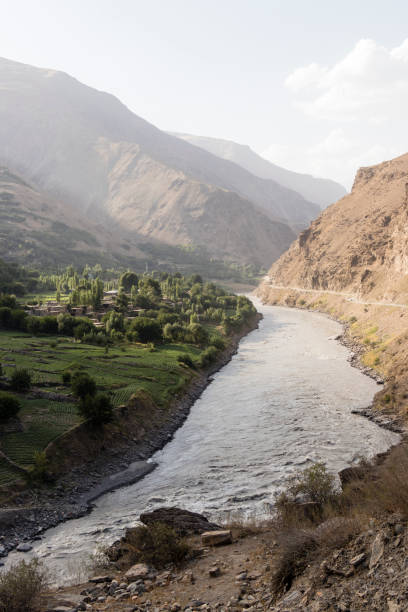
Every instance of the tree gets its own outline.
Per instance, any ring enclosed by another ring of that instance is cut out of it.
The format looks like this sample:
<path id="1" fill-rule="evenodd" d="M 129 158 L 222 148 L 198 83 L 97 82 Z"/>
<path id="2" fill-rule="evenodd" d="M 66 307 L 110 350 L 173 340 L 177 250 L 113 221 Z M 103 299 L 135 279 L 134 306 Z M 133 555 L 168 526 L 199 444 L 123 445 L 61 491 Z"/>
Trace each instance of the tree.
<path id="1" fill-rule="evenodd" d="M 116 301 L 116 307 L 120 312 L 125 313 L 128 307 L 129 301 L 129 300 L 126 294 L 122 288 L 119 291 Z"/>
<path id="2" fill-rule="evenodd" d="M 74 395 L 82 400 L 88 396 L 92 397 L 96 395 L 96 391 L 97 389 L 95 380 L 91 377 L 85 372 L 77 372 L 72 375 L 71 380 L 71 387 Z"/>
<path id="3" fill-rule="evenodd" d="M 191 338 L 192 343 L 201 346 L 205 346 L 208 342 L 208 333 L 206 329 L 201 325 L 197 323 L 191 323 L 188 327 L 188 331 Z"/>
<path id="4" fill-rule="evenodd" d="M 105 327 L 107 333 L 111 335 L 113 331 L 117 331 L 122 332 L 124 331 L 124 318 L 122 313 L 114 312 L 116 311 L 111 311 L 104 317 Z"/>
<path id="5" fill-rule="evenodd" d="M 86 395 L 80 402 L 78 409 L 81 416 L 95 424 L 101 424 L 110 422 L 113 417 L 113 407 L 109 396 L 103 393 L 99 393 L 93 396 L 91 395 Z"/>
<path id="6" fill-rule="evenodd" d="M 131 324 L 131 331 L 136 332 L 138 337 L 139 341 L 143 343 L 154 342 L 161 342 L 163 339 L 163 334 L 161 326 L 156 320 L 144 317 L 137 317 Z"/>
<path id="7" fill-rule="evenodd" d="M 11 394 L 4 392 L 0 392 L 0 421 L 5 421 L 17 415 L 21 408 L 21 404 L 19 400 Z"/>
<path id="8" fill-rule="evenodd" d="M 138 287 L 139 279 L 136 273 L 130 271 L 126 271 L 128 272 L 123 273 L 120 278 L 119 281 L 119 287 L 125 289 L 123 290 L 127 292 L 131 291 L 132 286 L 133 287 L 137 288 Z"/>
<path id="9" fill-rule="evenodd" d="M 139 282 L 139 292 L 140 292 L 152 298 L 161 297 L 161 290 L 159 281 L 156 280 L 150 277 L 143 277 Z"/>

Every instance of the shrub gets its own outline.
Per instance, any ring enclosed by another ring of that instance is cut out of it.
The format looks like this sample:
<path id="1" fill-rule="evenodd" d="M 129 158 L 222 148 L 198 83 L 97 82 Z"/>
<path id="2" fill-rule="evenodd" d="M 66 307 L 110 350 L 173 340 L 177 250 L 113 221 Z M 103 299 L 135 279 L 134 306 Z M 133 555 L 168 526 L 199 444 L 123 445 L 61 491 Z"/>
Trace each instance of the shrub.
<path id="1" fill-rule="evenodd" d="M 217 357 L 217 349 L 213 346 L 209 347 L 203 351 L 199 358 L 198 363 L 199 367 L 203 368 L 207 367 L 213 363 L 214 363 Z"/>
<path id="2" fill-rule="evenodd" d="M 186 353 L 184 354 L 179 354 L 177 357 L 177 361 L 180 363 L 182 363 L 191 368 L 195 367 L 194 366 L 194 363 L 191 357 Z"/>
<path id="3" fill-rule="evenodd" d="M 14 391 L 21 392 L 25 392 L 29 390 L 31 386 L 31 375 L 27 369 L 15 369 L 11 377 L 10 381 L 11 387 Z"/>
<path id="4" fill-rule="evenodd" d="M 278 542 L 279 546 L 279 552 L 274 561 L 274 570 L 272 576 L 272 589 L 275 595 L 281 594 L 289 589 L 294 579 L 302 573 L 306 567 L 310 554 L 318 547 L 318 542 L 311 532 L 299 529 L 292 529 L 292 530 L 280 533 Z"/>
<path id="5" fill-rule="evenodd" d="M 45 316 L 43 317 L 38 317 L 40 321 L 40 329 L 41 333 L 46 334 L 57 334 L 58 332 L 58 322 L 56 317 L 54 316 Z"/>
<path id="6" fill-rule="evenodd" d="M 71 376 L 72 376 L 70 371 L 64 371 L 62 374 L 62 383 L 67 386 L 71 383 Z"/>
<path id="7" fill-rule="evenodd" d="M 18 399 L 12 395 L 8 393 L 4 392 L 0 392 L 0 420 L 4 421 L 16 416 L 21 409 L 21 405 Z"/>
<path id="8" fill-rule="evenodd" d="M 222 337 L 218 336 L 212 336 L 210 339 L 210 345 L 215 347 L 218 350 L 224 350 L 226 346 L 226 342 L 225 341 Z"/>
<path id="9" fill-rule="evenodd" d="M 164 567 L 171 563 L 180 564 L 190 554 L 190 548 L 185 540 L 181 539 L 172 528 L 163 523 L 158 522 L 147 526 L 142 526 L 131 529 L 126 532 L 125 540 L 132 551 L 134 560 L 139 560 L 158 568 Z"/>
<path id="10" fill-rule="evenodd" d="M 205 346 L 208 342 L 208 332 L 203 326 L 198 323 L 190 323 L 188 326 L 188 332 L 190 336 L 192 343 L 201 346 Z"/>
<path id="11" fill-rule="evenodd" d="M 71 387 L 73 392 L 75 396 L 81 399 L 85 399 L 88 395 L 92 397 L 96 395 L 96 383 L 94 379 L 84 372 L 79 372 L 77 371 L 72 374 L 71 381 Z"/>
<path id="12" fill-rule="evenodd" d="M 40 593 L 45 586 L 46 582 L 45 575 L 38 560 L 34 560 L 27 562 L 23 560 L 0 575 L 0 612 L 30 612 L 35 609 L 36 601 Z"/>
<path id="13" fill-rule="evenodd" d="M 7 306 L 2 306 L 4 307 L 0 307 L 0 328 L 9 329 L 11 324 L 12 314 L 12 310 L 11 308 Z"/>
<path id="14" fill-rule="evenodd" d="M 326 465 L 322 462 L 318 462 L 296 474 L 290 479 L 285 495 L 288 500 L 295 501 L 301 496 L 302 501 L 311 502 L 322 504 L 327 502 L 334 498 L 336 494 L 335 485 L 335 477 L 327 471 Z"/>
<path id="15" fill-rule="evenodd" d="M 88 395 L 82 399 L 79 405 L 79 412 L 83 418 L 90 421 L 94 424 L 101 424 L 111 422 L 113 415 L 113 408 L 110 397 L 107 394 L 99 393 L 94 396 Z"/>
<path id="16" fill-rule="evenodd" d="M 29 484 L 36 484 L 49 483 L 54 480 L 49 470 L 49 462 L 46 455 L 45 451 L 35 451 L 33 457 L 33 467 L 30 471 L 28 477 Z"/>

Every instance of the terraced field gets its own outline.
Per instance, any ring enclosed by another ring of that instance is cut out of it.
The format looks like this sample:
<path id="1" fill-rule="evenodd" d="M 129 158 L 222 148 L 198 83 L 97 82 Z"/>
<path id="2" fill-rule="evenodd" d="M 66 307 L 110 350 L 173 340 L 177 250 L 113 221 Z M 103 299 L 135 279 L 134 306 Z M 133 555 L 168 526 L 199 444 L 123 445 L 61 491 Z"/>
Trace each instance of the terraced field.
<path id="1" fill-rule="evenodd" d="M 177 355 L 187 352 L 193 359 L 200 354 L 200 350 L 190 345 L 164 345 L 153 349 L 140 344 L 115 345 L 106 353 L 105 348 L 76 342 L 71 338 L 49 336 L 33 337 L 21 332 L 0 331 L 0 361 L 5 375 L 9 377 L 15 368 L 27 368 L 32 375 L 34 391 L 20 397 L 23 407 L 19 415 L 24 430 L 5 434 L 0 439 L 0 448 L 11 460 L 24 467 L 32 466 L 35 451 L 40 451 L 61 434 L 80 422 L 75 403 L 70 396 L 71 390 L 62 384 L 62 372 L 74 363 L 78 364 L 94 378 L 99 389 L 110 393 L 115 407 L 123 404 L 139 389 L 147 390 L 157 404 L 164 405 L 175 394 L 181 390 L 194 374 L 191 370 L 177 363 Z M 0 457 L 0 485 L 8 484 L 16 478 L 16 472 Z M 67 396 L 68 401 L 47 399 L 46 395 L 56 393 Z M 35 397 L 35 390 L 40 390 L 44 397 Z"/>

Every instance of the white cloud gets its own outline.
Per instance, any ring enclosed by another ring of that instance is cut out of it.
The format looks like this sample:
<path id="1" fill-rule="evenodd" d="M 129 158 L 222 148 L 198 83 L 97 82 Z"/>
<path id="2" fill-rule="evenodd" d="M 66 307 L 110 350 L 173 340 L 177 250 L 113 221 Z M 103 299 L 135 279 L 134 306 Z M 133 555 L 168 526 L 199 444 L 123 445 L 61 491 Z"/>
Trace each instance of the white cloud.
<path id="1" fill-rule="evenodd" d="M 295 105 L 309 115 L 323 119 L 342 121 L 356 121 L 362 119 L 376 124 L 397 117 L 408 117 L 408 39 L 400 46 L 390 50 L 376 44 L 373 40 L 363 39 L 358 42 L 349 54 L 331 67 L 321 66 L 315 63 L 297 69 L 287 77 L 285 84 L 295 96 Z"/>
<path id="2" fill-rule="evenodd" d="M 303 122 L 308 128 L 297 133 L 298 145 L 294 147 L 271 145 L 263 155 L 274 162 L 295 170 L 338 180 L 350 188 L 358 167 L 371 165 L 402 154 L 408 150 L 407 128 L 408 120 L 408 38 L 399 46 L 389 49 L 369 39 L 362 39 L 341 60 L 330 66 L 313 63 L 295 70 L 286 78 L 285 85 L 292 96 L 295 109 L 305 115 Z M 307 134 L 316 133 L 314 142 L 304 142 Z"/>

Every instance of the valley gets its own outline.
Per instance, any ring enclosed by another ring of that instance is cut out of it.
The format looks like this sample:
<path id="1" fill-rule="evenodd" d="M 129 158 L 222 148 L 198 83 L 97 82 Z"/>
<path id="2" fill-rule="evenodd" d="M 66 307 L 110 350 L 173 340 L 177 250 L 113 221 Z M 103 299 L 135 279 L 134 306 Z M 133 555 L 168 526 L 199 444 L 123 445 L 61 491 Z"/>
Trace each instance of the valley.
<path id="1" fill-rule="evenodd" d="M 0 612 L 408 612 L 408 155 L 404 135 L 407 94 L 408 40 L 390 40 L 403 34 L 405 6 L 365 11 L 358 5 L 317 7 L 272 3 L 152 3 L 28 3 L 5 6 L 0 32 L 5 56 L 0 58 Z"/>

